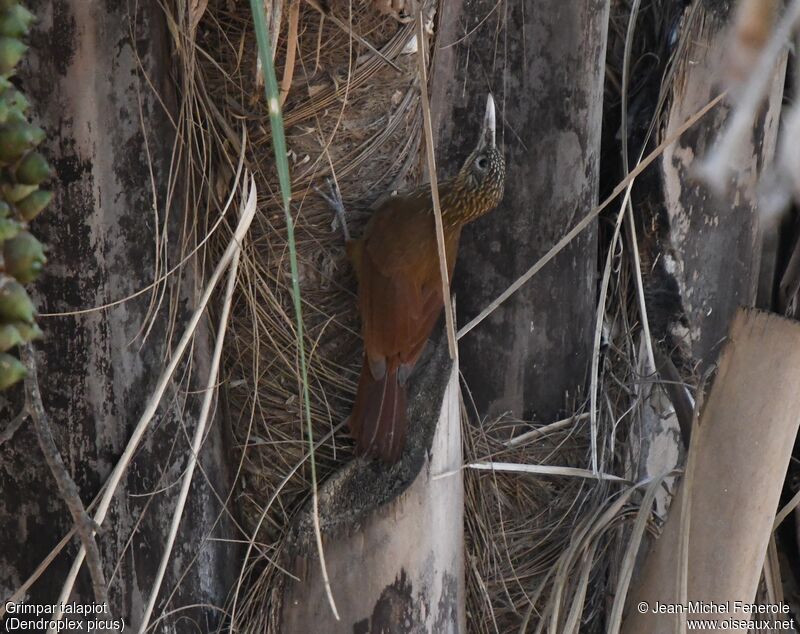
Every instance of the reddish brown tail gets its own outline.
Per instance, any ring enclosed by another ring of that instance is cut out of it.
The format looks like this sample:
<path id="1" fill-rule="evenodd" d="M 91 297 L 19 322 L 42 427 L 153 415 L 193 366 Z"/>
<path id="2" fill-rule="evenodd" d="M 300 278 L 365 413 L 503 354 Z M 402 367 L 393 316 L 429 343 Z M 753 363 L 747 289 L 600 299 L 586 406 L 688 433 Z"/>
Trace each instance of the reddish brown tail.
<path id="1" fill-rule="evenodd" d="M 354 407 L 349 423 L 352 436 L 356 439 L 358 453 L 362 455 L 376 456 L 390 464 L 397 462 L 405 445 L 407 427 L 406 408 L 406 387 L 399 382 L 396 370 L 387 371 L 382 379 L 375 380 L 371 374 L 366 358 L 363 365 Z"/>

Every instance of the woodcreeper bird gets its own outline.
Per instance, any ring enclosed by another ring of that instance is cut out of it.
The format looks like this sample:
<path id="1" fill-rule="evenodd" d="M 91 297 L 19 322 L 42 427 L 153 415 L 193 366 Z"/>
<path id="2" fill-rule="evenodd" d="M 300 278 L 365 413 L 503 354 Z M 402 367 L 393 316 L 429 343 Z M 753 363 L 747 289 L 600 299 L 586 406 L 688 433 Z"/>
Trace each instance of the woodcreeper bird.
<path id="1" fill-rule="evenodd" d="M 337 187 L 331 182 L 331 196 L 319 192 L 336 211 L 342 224 L 348 253 L 358 280 L 358 299 L 365 353 L 354 407 L 348 424 L 359 454 L 378 457 L 388 464 L 397 462 L 405 446 L 407 430 L 406 382 L 422 352 L 443 308 L 443 296 L 431 189 L 428 183 L 408 193 L 391 196 L 381 202 L 368 220 L 361 239 L 352 240 L 347 229 L 343 204 Z M 490 94 L 478 143 L 455 177 L 440 183 L 439 190 L 448 274 L 452 278 L 462 227 L 498 206 L 503 194 L 505 173 L 504 158 L 496 143 L 495 104 Z"/>

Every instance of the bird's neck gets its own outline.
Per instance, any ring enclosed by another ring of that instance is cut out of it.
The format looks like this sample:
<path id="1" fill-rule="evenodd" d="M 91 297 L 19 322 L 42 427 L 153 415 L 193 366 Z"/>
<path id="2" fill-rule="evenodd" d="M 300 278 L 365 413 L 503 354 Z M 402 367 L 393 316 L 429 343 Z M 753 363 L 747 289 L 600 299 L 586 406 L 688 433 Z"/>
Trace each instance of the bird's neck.
<path id="1" fill-rule="evenodd" d="M 443 225 L 452 229 L 458 229 L 487 213 L 491 208 L 480 192 L 474 189 L 463 175 L 460 174 L 446 181 L 440 186 L 440 205 L 442 212 Z"/>

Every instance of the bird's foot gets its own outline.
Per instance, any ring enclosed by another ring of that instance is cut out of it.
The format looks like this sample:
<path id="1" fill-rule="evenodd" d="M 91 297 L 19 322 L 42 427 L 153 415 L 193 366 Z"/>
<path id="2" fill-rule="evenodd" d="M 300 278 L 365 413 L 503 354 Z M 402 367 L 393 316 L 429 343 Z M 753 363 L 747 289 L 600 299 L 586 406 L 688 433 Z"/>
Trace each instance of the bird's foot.
<path id="1" fill-rule="evenodd" d="M 332 229 L 336 230 L 337 224 L 341 224 L 345 241 L 350 241 L 350 235 L 347 223 L 346 213 L 340 191 L 337 183 L 332 177 L 326 179 L 330 193 L 325 192 L 315 185 L 314 189 L 328 204 L 333 209 L 335 216 L 332 225 Z"/>

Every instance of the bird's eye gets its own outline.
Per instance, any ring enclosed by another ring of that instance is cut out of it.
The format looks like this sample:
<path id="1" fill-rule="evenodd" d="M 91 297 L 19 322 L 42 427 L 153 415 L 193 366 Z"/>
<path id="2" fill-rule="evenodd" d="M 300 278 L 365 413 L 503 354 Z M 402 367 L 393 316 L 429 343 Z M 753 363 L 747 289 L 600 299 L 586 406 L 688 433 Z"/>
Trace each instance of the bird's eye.
<path id="1" fill-rule="evenodd" d="M 485 156 L 481 156 L 477 158 L 476 162 L 476 166 L 480 171 L 484 171 L 487 169 L 488 165 L 488 160 Z"/>

